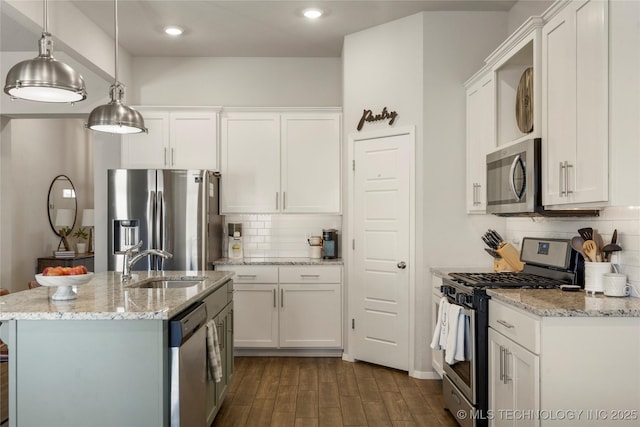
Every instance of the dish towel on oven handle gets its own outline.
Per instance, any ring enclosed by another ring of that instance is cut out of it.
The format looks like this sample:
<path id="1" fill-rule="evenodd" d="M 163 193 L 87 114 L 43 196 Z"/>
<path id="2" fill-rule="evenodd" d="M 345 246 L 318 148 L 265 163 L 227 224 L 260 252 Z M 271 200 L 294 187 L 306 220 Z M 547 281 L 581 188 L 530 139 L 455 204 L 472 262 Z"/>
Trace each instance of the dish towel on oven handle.
<path id="1" fill-rule="evenodd" d="M 451 365 L 458 361 L 470 360 L 471 356 L 470 323 L 469 317 L 465 315 L 461 306 L 451 303 L 448 312 L 448 331 L 445 352 L 445 362 Z"/>
<path id="2" fill-rule="evenodd" d="M 431 349 L 440 350 L 445 349 L 447 337 L 448 331 L 448 324 L 447 320 L 449 307 L 451 305 L 448 301 L 446 297 L 442 297 L 439 302 L 438 308 L 438 312 L 436 324 L 433 333 L 432 340 L 430 345 Z"/>
<path id="3" fill-rule="evenodd" d="M 220 382 L 222 377 L 222 367 L 217 330 L 217 326 L 213 318 L 206 323 L 207 341 L 207 360 L 209 377 L 215 380 L 216 383 Z"/>

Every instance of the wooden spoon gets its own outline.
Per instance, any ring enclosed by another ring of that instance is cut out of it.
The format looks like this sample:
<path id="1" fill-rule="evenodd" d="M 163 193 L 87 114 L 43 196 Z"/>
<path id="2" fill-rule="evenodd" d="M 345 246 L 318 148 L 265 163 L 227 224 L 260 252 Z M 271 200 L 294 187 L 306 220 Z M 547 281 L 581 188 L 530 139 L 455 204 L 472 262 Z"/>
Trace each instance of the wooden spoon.
<path id="1" fill-rule="evenodd" d="M 603 248 L 605 245 L 603 240 L 600 234 L 595 230 L 593 230 L 592 233 L 592 240 L 596 243 L 597 251 L 597 256 L 599 256 L 601 261 L 603 260 L 603 256 L 602 252 Z"/>
<path id="2" fill-rule="evenodd" d="M 583 249 L 585 255 L 586 255 L 590 262 L 597 262 L 597 247 L 594 241 L 592 240 L 587 240 L 584 242 Z"/>

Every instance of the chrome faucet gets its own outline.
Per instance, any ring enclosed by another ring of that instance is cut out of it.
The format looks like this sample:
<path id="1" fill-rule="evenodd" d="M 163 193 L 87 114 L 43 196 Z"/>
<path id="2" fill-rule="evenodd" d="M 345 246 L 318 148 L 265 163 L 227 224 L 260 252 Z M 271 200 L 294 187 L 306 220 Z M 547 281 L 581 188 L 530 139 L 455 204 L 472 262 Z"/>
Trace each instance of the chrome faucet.
<path id="1" fill-rule="evenodd" d="M 124 254 L 123 271 L 121 279 L 123 282 L 127 281 L 131 279 L 131 270 L 136 263 L 143 258 L 147 256 L 154 255 L 158 255 L 165 259 L 168 259 L 174 257 L 171 253 L 158 249 L 151 249 L 145 250 L 139 253 L 132 257 L 133 252 L 138 250 L 144 242 L 140 241 L 135 245 L 126 250 Z"/>

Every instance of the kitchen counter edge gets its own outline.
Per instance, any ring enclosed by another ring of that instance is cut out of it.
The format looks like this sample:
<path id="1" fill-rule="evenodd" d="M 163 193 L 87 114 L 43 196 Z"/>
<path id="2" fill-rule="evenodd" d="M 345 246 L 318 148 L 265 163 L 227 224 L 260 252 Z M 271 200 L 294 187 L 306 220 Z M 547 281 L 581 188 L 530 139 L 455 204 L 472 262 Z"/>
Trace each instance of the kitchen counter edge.
<path id="1" fill-rule="evenodd" d="M 121 284 L 119 272 L 96 273 L 93 279 L 86 284 L 77 287 L 78 298 L 70 301 L 54 301 L 50 298 L 56 291 L 56 287 L 42 287 L 13 293 L 0 297 L 0 321 L 19 320 L 169 320 L 195 302 L 200 301 L 233 278 L 233 272 L 207 270 L 199 271 L 134 272 L 132 280 L 125 284 Z M 136 283 L 153 277 L 178 278 L 194 276 L 207 277 L 202 283 L 190 288 L 158 289 L 136 288 Z"/>
<path id="2" fill-rule="evenodd" d="M 573 292 L 567 292 L 556 289 L 488 289 L 487 294 L 494 299 L 541 317 L 640 317 L 640 298 L 626 297 L 621 298 L 615 297 L 608 297 L 600 294 L 588 295 L 583 291 Z"/>
<path id="3" fill-rule="evenodd" d="M 251 258 L 219 258 L 211 263 L 215 266 L 231 266 L 254 265 L 312 265 L 316 266 L 331 265 L 344 265 L 342 258 L 329 259 L 315 258 L 306 258 L 302 257 L 298 258 L 290 257 L 291 258 L 269 257 L 255 257 Z"/>

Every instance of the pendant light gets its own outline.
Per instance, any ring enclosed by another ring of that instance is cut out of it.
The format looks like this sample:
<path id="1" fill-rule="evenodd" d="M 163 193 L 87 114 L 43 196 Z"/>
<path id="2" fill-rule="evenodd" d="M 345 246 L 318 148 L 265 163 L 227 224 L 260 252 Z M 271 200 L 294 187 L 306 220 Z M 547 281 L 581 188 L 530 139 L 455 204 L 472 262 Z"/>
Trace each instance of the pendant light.
<path id="1" fill-rule="evenodd" d="M 55 59 L 52 54 L 53 46 L 51 35 L 48 31 L 48 2 L 44 0 L 43 32 L 39 44 L 39 54 L 36 58 L 20 62 L 12 67 L 7 75 L 4 91 L 14 99 L 19 99 L 55 103 L 71 103 L 84 100 L 87 96 L 83 77 L 68 65 Z"/>
<path id="2" fill-rule="evenodd" d="M 107 104 L 96 107 L 90 114 L 87 125 L 87 127 L 95 131 L 120 134 L 130 134 L 143 132 L 147 132 L 142 115 L 134 109 L 124 104 L 124 86 L 118 80 L 118 37 L 117 0 L 114 0 L 115 45 L 115 69 L 114 82 L 110 87 L 109 92 L 111 101 Z"/>

